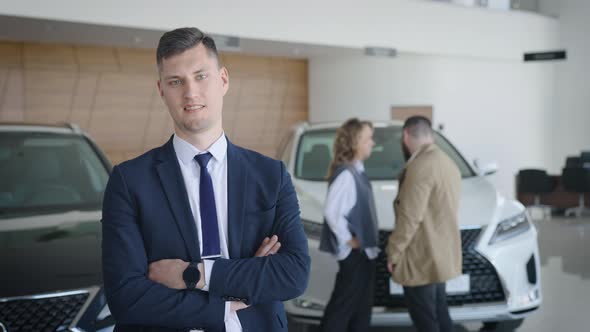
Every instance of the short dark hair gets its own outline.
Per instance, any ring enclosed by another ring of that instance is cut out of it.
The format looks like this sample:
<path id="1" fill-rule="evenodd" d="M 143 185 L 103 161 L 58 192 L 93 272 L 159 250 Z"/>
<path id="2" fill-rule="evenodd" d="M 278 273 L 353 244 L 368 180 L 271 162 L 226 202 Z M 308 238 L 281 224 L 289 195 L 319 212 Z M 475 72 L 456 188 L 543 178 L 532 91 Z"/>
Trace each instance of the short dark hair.
<path id="1" fill-rule="evenodd" d="M 209 36 L 205 34 L 197 28 L 191 27 L 180 28 L 164 33 L 159 41 L 156 53 L 156 57 L 158 69 L 161 70 L 162 63 L 163 59 L 179 54 L 200 44 L 202 44 L 207 50 L 210 56 L 213 56 L 217 61 L 220 67 L 221 65 L 216 46 L 214 40 Z"/>
<path id="2" fill-rule="evenodd" d="M 427 118 L 423 116 L 412 116 L 407 118 L 403 126 L 403 130 L 407 130 L 410 136 L 417 138 L 421 137 L 432 136 L 433 132 L 431 121 Z"/>

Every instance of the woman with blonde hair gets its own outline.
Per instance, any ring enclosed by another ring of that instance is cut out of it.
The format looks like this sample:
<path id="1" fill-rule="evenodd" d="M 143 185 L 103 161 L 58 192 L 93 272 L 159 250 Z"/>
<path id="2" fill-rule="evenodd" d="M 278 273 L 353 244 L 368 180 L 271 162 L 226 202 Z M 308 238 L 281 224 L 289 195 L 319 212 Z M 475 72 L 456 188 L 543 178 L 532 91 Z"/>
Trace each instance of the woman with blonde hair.
<path id="1" fill-rule="evenodd" d="M 333 292 L 324 313 L 320 327 L 320 331 L 368 331 L 373 301 L 376 264 L 375 260 L 379 254 L 378 241 L 378 229 L 375 205 L 370 181 L 365 174 L 363 162 L 370 157 L 373 144 L 373 127 L 371 123 L 354 118 L 348 120 L 337 130 L 333 148 L 333 157 L 328 172 L 329 185 L 324 210 L 324 222 L 320 242 L 320 250 L 330 253 L 338 260 L 339 267 Z"/>

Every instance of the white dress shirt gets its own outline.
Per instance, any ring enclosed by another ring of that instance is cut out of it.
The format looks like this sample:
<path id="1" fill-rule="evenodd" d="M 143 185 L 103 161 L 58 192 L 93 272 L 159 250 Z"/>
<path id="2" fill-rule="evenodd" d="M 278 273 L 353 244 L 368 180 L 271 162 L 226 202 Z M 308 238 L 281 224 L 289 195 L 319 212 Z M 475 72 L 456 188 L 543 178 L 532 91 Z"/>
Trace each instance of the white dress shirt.
<path id="1" fill-rule="evenodd" d="M 224 133 L 222 134 L 210 147 L 207 151 L 201 151 L 186 141 L 174 134 L 173 144 L 179 163 L 189 200 L 191 209 L 196 225 L 201 253 L 203 248 L 201 225 L 199 197 L 200 173 L 200 166 L 194 158 L 196 155 L 208 152 L 213 155 L 207 166 L 207 169 L 211 177 L 213 186 L 218 223 L 220 240 L 221 258 L 229 258 L 227 229 L 228 225 L 227 186 L 227 140 Z M 225 302 L 225 327 L 227 332 L 242 332 L 242 327 L 236 312 L 230 312 L 230 302 Z M 203 290 L 208 291 L 209 287 L 209 281 L 214 261 L 204 259 L 205 279 L 205 286 Z"/>
<path id="2" fill-rule="evenodd" d="M 357 192 L 354 177 L 350 171 L 346 169 L 337 176 L 329 187 L 325 203 L 324 212 L 324 216 L 331 230 L 335 235 L 338 243 L 338 247 L 336 256 L 337 260 L 344 260 L 351 253 L 351 248 L 347 242 L 352 239 L 352 235 L 349 230 L 347 216 L 356 204 L 357 200 Z M 377 247 L 365 248 L 365 252 L 370 259 L 375 259 L 381 250 Z M 360 160 L 353 163 L 354 168 L 360 173 L 364 173 L 364 165 Z"/>

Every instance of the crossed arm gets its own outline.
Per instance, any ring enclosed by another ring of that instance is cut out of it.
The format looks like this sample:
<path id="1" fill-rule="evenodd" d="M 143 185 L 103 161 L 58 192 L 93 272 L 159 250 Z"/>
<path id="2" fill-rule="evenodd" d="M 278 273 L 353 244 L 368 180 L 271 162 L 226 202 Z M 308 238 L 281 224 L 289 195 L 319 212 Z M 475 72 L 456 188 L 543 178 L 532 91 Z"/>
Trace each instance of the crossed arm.
<path id="1" fill-rule="evenodd" d="M 173 289 L 182 290 L 187 288 L 182 276 L 184 270 L 188 267 L 189 263 L 179 259 L 163 259 L 149 264 L 148 271 L 148 278 L 153 281 L 164 285 Z M 271 237 L 266 237 L 257 251 L 254 257 L 263 257 L 275 254 L 280 248 L 281 244 L 278 240 L 278 236 L 274 235 Z M 203 263 L 199 263 L 198 266 L 201 278 L 197 284 L 197 289 L 202 289 L 205 285 L 205 271 Z M 240 301 L 230 301 L 230 311 L 235 311 L 244 309 L 250 306 Z"/>

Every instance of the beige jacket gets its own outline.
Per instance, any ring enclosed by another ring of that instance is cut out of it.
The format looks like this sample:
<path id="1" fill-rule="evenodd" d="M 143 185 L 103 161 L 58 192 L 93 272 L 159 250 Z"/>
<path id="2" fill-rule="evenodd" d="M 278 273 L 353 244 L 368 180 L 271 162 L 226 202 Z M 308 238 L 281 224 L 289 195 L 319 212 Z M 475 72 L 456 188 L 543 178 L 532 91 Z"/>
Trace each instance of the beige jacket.
<path id="1" fill-rule="evenodd" d="M 446 153 L 434 144 L 430 144 L 421 147 L 408 162 L 399 179 L 399 192 L 394 202 L 395 218 L 395 228 L 389 237 L 386 252 L 390 261 L 396 265 L 392 277 L 395 282 L 405 286 L 416 286 L 444 282 L 461 274 L 462 266 L 461 238 L 458 223 L 458 211 L 461 182 L 461 175 L 459 169 Z"/>

